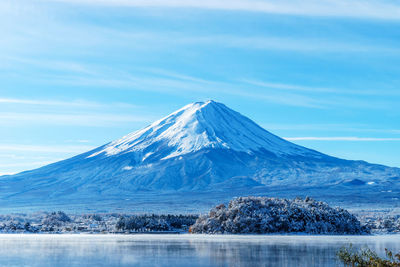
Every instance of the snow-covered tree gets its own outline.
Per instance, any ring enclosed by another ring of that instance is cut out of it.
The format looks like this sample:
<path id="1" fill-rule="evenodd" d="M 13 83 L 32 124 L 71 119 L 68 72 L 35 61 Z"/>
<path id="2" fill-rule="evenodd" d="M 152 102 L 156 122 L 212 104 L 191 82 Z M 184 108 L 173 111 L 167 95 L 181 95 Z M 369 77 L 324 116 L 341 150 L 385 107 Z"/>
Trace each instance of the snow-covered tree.
<path id="1" fill-rule="evenodd" d="M 222 204 L 217 206 L 210 211 L 208 215 L 199 217 L 194 225 L 189 229 L 193 233 L 210 233 L 214 234 L 231 233 L 290 233 L 297 232 L 315 234 L 360 234 L 368 232 L 368 229 L 362 226 L 356 217 L 345 210 L 340 208 L 333 208 L 323 202 L 316 201 L 308 197 L 305 199 L 297 198 L 293 200 L 275 198 L 259 197 L 239 197 L 230 201 L 228 207 Z"/>
<path id="2" fill-rule="evenodd" d="M 121 216 L 116 225 L 117 230 L 139 231 L 165 231 L 180 230 L 184 230 L 195 222 L 198 216 L 192 215 L 158 215 L 152 214 L 150 215 L 135 215 L 128 217 Z"/>
<path id="3" fill-rule="evenodd" d="M 59 212 L 53 212 L 49 214 L 44 218 L 42 222 L 44 225 L 53 226 L 60 226 L 65 223 L 71 221 L 70 217 L 63 212 L 61 211 L 57 211 Z"/>

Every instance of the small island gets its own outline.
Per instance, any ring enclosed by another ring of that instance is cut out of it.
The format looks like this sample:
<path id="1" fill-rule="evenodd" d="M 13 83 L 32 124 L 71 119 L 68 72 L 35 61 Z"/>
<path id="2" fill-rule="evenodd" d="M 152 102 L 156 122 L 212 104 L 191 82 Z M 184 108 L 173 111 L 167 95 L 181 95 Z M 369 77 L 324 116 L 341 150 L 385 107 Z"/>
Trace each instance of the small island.
<path id="1" fill-rule="evenodd" d="M 239 197 L 230 201 L 228 207 L 223 204 L 217 206 L 210 211 L 208 215 L 199 217 L 194 225 L 190 229 L 190 233 L 225 234 L 257 234 L 280 233 L 332 234 L 343 234 L 352 235 L 367 234 L 371 231 L 366 227 L 361 225 L 360 221 L 356 217 L 345 210 L 340 208 L 332 208 L 327 204 L 308 197 L 304 199 L 298 198 L 292 200 L 276 198 L 260 197 Z"/>

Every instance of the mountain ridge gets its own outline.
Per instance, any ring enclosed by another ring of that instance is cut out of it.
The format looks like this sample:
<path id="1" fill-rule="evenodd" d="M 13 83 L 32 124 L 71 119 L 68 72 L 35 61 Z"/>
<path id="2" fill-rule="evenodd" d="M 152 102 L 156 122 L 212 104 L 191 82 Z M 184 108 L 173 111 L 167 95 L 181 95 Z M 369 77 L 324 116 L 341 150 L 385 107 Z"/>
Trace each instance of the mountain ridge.
<path id="1" fill-rule="evenodd" d="M 267 195 L 273 188 L 278 196 L 291 188 L 294 194 L 304 194 L 315 195 L 327 193 L 339 195 L 347 191 L 349 196 L 363 191 L 365 194 L 392 190 L 391 194 L 387 192 L 381 197 L 389 198 L 399 187 L 400 169 L 359 161 L 353 161 L 336 158 L 289 142 L 267 131 L 246 117 L 220 103 L 213 101 L 191 103 L 148 126 L 109 143 L 71 158 L 36 169 L 13 175 L 0 177 L 0 204 L 12 206 L 14 202 L 23 203 L 57 203 L 64 206 L 74 201 L 85 203 L 95 206 L 113 200 L 125 205 L 125 200 L 140 197 L 151 199 L 142 204 L 147 206 L 149 201 L 157 203 L 172 201 L 171 196 L 161 201 L 159 195 L 182 192 L 184 201 L 204 203 L 210 200 L 193 198 L 195 194 L 205 194 L 216 201 L 232 196 L 233 192 L 249 194 Z"/>

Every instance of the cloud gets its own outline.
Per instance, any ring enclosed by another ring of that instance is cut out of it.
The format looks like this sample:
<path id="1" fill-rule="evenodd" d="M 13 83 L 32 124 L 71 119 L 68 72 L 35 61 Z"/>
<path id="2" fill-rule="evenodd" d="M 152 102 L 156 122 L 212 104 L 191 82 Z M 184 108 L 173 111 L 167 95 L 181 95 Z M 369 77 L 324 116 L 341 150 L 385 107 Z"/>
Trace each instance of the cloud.
<path id="1" fill-rule="evenodd" d="M 151 8 L 155 7 L 170 8 L 182 8 L 205 9 L 228 11 L 236 11 L 276 14 L 310 16 L 335 17 L 366 18 L 371 19 L 400 20 L 400 5 L 396 2 L 392 1 L 360 0 L 345 1 L 337 0 L 284 0 L 280 1 L 242 0 L 204 0 L 200 1 L 196 0 L 57 0 L 57 1 L 71 4 L 103 6 L 124 7 L 138 7 Z"/>
<path id="2" fill-rule="evenodd" d="M 340 41 L 334 41 L 330 38 L 301 38 L 269 36 L 270 37 L 260 36 L 249 36 L 227 35 L 223 34 L 215 35 L 185 37 L 176 36 L 174 44 L 195 44 L 199 45 L 204 44 L 209 44 L 218 45 L 222 47 L 238 48 L 242 49 L 265 50 L 290 51 L 308 53 L 324 52 L 327 53 L 358 53 L 373 52 L 396 53 L 400 52 L 398 48 L 392 48 L 376 45 L 368 45 L 362 42 L 357 42 L 346 40 Z"/>
<path id="3" fill-rule="evenodd" d="M 212 96 L 216 94 L 224 94 L 243 97 L 290 106 L 316 108 L 324 108 L 327 103 L 321 103 L 321 100 L 308 96 L 292 93 L 272 92 L 268 94 L 254 90 L 252 91 L 249 87 L 239 86 L 231 81 L 224 82 L 214 81 L 207 81 L 193 77 L 185 76 L 185 80 L 177 77 L 172 77 L 138 76 L 127 74 L 120 76 L 117 74 L 109 78 L 105 76 L 93 77 L 81 77 L 65 76 L 52 79 L 52 81 L 69 85 L 74 85 L 96 87 L 109 87 L 133 91 L 151 91 L 175 95 L 180 95 L 192 92 L 197 93 L 201 95 L 208 94 L 208 96 Z"/>
<path id="4" fill-rule="evenodd" d="M 118 103 L 120 102 L 115 103 L 111 102 L 112 103 L 100 103 L 91 101 L 83 100 L 73 100 L 69 101 L 49 100 L 30 99 L 12 98 L 0 98 L 0 103 L 6 104 L 10 104 L 33 105 L 45 106 L 68 107 L 75 107 L 96 108 L 109 107 L 116 108 L 114 107 L 135 108 L 139 106 L 128 103 Z"/>
<path id="5" fill-rule="evenodd" d="M 11 175 L 24 171 L 31 169 L 39 168 L 40 167 L 63 160 L 63 158 L 53 158 L 55 159 L 44 161 L 34 161 L 22 162 L 4 163 L 0 163 L 0 168 L 3 170 L 0 172 L 0 176 L 3 175 Z"/>
<path id="6" fill-rule="evenodd" d="M 98 87 L 113 88 L 121 90 L 155 92 L 173 95 L 178 95 L 196 93 L 200 96 L 208 95 L 208 97 L 215 97 L 216 94 L 224 94 L 243 97 L 271 103 L 281 104 L 288 106 L 325 109 L 337 106 L 348 106 L 364 108 L 385 109 L 391 108 L 391 105 L 386 102 L 382 103 L 376 101 L 372 107 L 369 102 L 362 99 L 355 100 L 337 96 L 326 98 L 325 94 L 362 95 L 398 95 L 398 92 L 387 91 L 382 93 L 377 90 L 343 90 L 334 88 L 314 87 L 300 85 L 259 81 L 239 78 L 234 80 L 208 80 L 201 78 L 165 70 L 148 68 L 136 69 L 130 72 L 105 68 L 98 66 L 92 66 L 93 75 L 67 74 L 62 75 L 50 74 L 37 75 L 33 78 L 37 81 L 52 85 L 60 85 L 94 87 L 97 91 Z M 319 93 L 322 95 L 311 95 L 315 93 Z"/>
<path id="7" fill-rule="evenodd" d="M 82 140 L 78 140 L 75 142 L 82 143 L 90 143 L 90 140 L 80 139 Z"/>
<path id="8" fill-rule="evenodd" d="M 6 113 L 2 112 L 4 113 L 0 113 L 0 124 L 5 125 L 14 125 L 17 123 L 30 123 L 52 125 L 57 125 L 94 126 L 92 127 L 100 126 L 107 126 L 118 125 L 122 123 L 131 122 L 148 122 L 153 121 L 154 117 L 129 115 L 115 114 L 63 114 L 41 113 Z"/>
<path id="9" fill-rule="evenodd" d="M 80 153 L 88 151 L 94 148 L 93 146 L 81 145 L 57 145 L 53 146 L 47 145 L 32 145 L 12 144 L 0 144 L 0 151 L 6 151 L 7 153 L 12 152 L 29 152 L 52 153 Z"/>
<path id="10" fill-rule="evenodd" d="M 400 141 L 400 138 L 383 138 L 363 137 L 285 137 L 284 139 L 288 140 L 289 141 Z"/>
<path id="11" fill-rule="evenodd" d="M 18 173 L 16 172 L 0 172 L 0 176 L 5 175 L 12 175 Z"/>
<path id="12" fill-rule="evenodd" d="M 12 163 L 0 164 L 0 168 L 8 168 L 23 167 L 27 168 L 44 166 L 61 160 L 63 159 L 56 159 L 52 161 L 46 161 L 30 162 Z M 11 173 L 4 173 L 7 174 L 13 174 L 13 172 Z"/>
<path id="13" fill-rule="evenodd" d="M 34 76 L 28 77 L 24 76 L 24 80 L 31 79 L 36 82 L 43 83 L 47 85 L 54 85 L 79 86 L 92 87 L 97 90 L 98 87 L 115 88 L 121 90 L 153 92 L 163 93 L 173 95 L 181 95 L 184 93 L 197 93 L 202 96 L 206 94 L 210 97 L 220 94 L 226 94 L 260 100 L 267 102 L 299 107 L 321 108 L 325 107 L 327 103 L 320 103 L 320 100 L 307 96 L 290 92 L 271 92 L 267 94 L 259 90 L 248 90 L 253 89 L 258 85 L 251 84 L 244 84 L 239 85 L 236 81 L 225 81 L 209 80 L 167 70 L 154 68 L 136 68 L 130 71 L 125 71 L 100 65 L 86 64 L 82 63 L 78 65 L 83 69 L 91 69 L 90 73 L 85 72 L 81 73 L 56 74 L 49 72 L 40 73 Z M 96 107 L 106 106 L 113 107 L 137 107 L 139 106 L 123 103 L 116 103 L 106 104 L 86 101 L 82 100 L 76 101 L 36 100 L 5 98 L 0 98 L 0 103 L 38 105 Z M 79 116 L 71 115 L 73 119 L 69 119 L 67 116 L 59 115 L 51 115 L 37 114 L 36 120 L 42 117 L 57 116 L 63 121 L 72 122 L 77 123 L 84 120 L 89 115 Z M 0 119 L 7 117 L 14 117 L 18 120 L 24 120 L 24 116 L 16 114 L 0 114 Z M 124 116 L 116 119 L 116 121 L 146 121 L 146 119 L 135 119 L 131 117 Z M 51 60 L 40 66 L 51 69 L 53 65 Z M 36 66 L 37 60 L 26 60 L 27 64 L 32 64 Z M 106 120 L 109 121 L 106 116 L 100 116 L 96 119 Z M 69 64 L 54 64 L 59 66 L 61 71 L 63 66 Z M 28 118 L 33 117 L 29 113 Z M 248 88 L 250 85 L 254 88 Z"/>
<path id="14" fill-rule="evenodd" d="M 37 168 L 62 160 L 70 156 L 86 152 L 91 150 L 96 147 L 85 145 L 36 145 L 20 144 L 4 143 L 0 145 L 0 175 L 14 174 L 25 170 Z"/>
<path id="15" fill-rule="evenodd" d="M 308 131 L 326 131 L 333 132 L 331 131 L 352 132 L 374 133 L 395 134 L 399 134 L 400 130 L 398 129 L 369 128 L 369 125 L 363 124 L 337 124 L 333 123 L 303 124 L 282 124 L 262 123 L 261 126 L 268 130 L 285 130 Z"/>
<path id="16" fill-rule="evenodd" d="M 0 103 L 9 104 L 13 104 L 34 105 L 55 106 L 66 106 L 75 107 L 79 106 L 88 107 L 100 107 L 103 105 L 101 104 L 92 102 L 84 101 L 67 101 L 47 100 L 32 100 L 28 99 L 8 98 L 0 98 Z"/>
<path id="17" fill-rule="evenodd" d="M 197 77 L 176 73 L 170 71 L 154 70 L 145 71 L 141 74 L 117 71 L 105 71 L 100 69 L 96 76 L 64 75 L 59 77 L 45 78 L 41 78 L 45 81 L 49 80 L 57 84 L 63 84 L 71 86 L 102 87 L 116 88 L 121 90 L 139 91 L 143 91 L 147 92 L 151 91 L 173 95 L 179 95 L 191 93 L 196 93 L 202 96 L 215 97 L 216 94 L 224 94 L 234 96 L 244 97 L 250 99 L 289 106 L 324 109 L 340 106 L 344 106 L 374 109 L 391 109 L 393 105 L 389 100 L 382 100 L 378 99 L 374 101 L 374 105 L 371 106 L 370 99 L 356 98 L 349 98 L 348 95 L 359 95 L 363 96 L 376 95 L 398 96 L 400 92 L 392 91 L 388 91 L 382 92 L 378 90 L 349 90 L 333 88 L 314 87 L 281 83 L 275 83 L 243 79 L 225 80 L 220 81 L 216 80 L 208 80 Z M 327 98 L 325 94 L 332 94 L 332 97 Z"/>
<path id="18" fill-rule="evenodd" d="M 370 90 L 363 88 L 363 90 L 358 90 L 342 89 L 322 87 L 316 87 L 292 84 L 271 82 L 267 81 L 263 81 L 247 79 L 243 79 L 238 81 L 259 87 L 262 87 L 272 89 L 276 89 L 284 91 L 304 92 L 315 93 L 332 94 L 355 95 L 364 95 L 362 96 L 377 95 L 381 96 L 383 95 L 388 96 L 386 95 L 393 96 L 399 96 L 400 94 L 398 90 L 394 91 L 388 90 L 383 91 L 381 90 Z"/>
<path id="19" fill-rule="evenodd" d="M 91 69 L 90 73 L 82 72 L 58 74 L 46 72 L 30 77 L 24 77 L 25 80 L 32 79 L 36 82 L 43 83 L 47 85 L 56 85 L 95 87 L 115 88 L 121 90 L 155 92 L 176 95 L 188 94 L 192 92 L 202 95 L 206 94 L 210 97 L 215 97 L 216 94 L 225 94 L 289 106 L 324 109 L 336 106 L 355 106 L 363 108 L 385 109 L 391 108 L 391 104 L 386 102 L 379 103 L 377 99 L 372 107 L 368 101 L 360 99 L 350 101 L 346 98 L 335 96 L 326 99 L 325 94 L 346 95 L 399 95 L 399 92 L 376 90 L 352 90 L 322 87 L 314 87 L 297 84 L 292 84 L 255 80 L 244 78 L 240 78 L 233 80 L 209 80 L 167 70 L 150 68 L 137 68 L 127 71 L 94 64 L 75 63 L 69 62 L 73 65 L 79 65 L 81 69 Z M 81 100 L 73 101 L 36 100 L 0 98 L 0 103 L 6 103 L 40 105 L 94 107 L 138 107 L 130 104 L 118 103 L 105 104 Z M 47 60 L 43 66 L 51 70 L 52 61 Z M 117 119 L 117 121 L 136 121 L 131 119 Z M 26 60 L 31 64 L 36 64 L 37 60 Z M 65 64 L 54 64 L 59 66 L 61 71 Z M 85 116 L 76 121 L 83 121 Z M 317 97 L 316 93 L 323 94 Z M 0 120 L 2 116 L 0 112 Z"/>

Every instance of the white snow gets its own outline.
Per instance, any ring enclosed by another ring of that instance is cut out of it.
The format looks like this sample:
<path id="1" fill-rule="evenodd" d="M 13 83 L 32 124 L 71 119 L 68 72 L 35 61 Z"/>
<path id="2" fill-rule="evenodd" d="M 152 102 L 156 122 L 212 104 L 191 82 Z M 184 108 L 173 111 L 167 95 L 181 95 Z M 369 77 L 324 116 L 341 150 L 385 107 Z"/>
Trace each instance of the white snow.
<path id="1" fill-rule="evenodd" d="M 153 154 L 154 154 L 154 152 L 150 152 L 146 154 L 145 155 L 142 159 L 142 161 L 143 161 Z"/>
<path id="2" fill-rule="evenodd" d="M 126 166 L 122 168 L 124 169 L 122 170 L 130 170 L 134 168 L 131 166 Z"/>
<path id="3" fill-rule="evenodd" d="M 192 103 L 157 121 L 145 128 L 127 135 L 120 139 L 112 142 L 89 156 L 92 157 L 102 154 L 109 156 L 130 152 L 143 152 L 143 161 L 156 151 L 148 151 L 148 147 L 157 144 L 153 147 L 161 148 L 160 144 L 164 144 L 169 148 L 167 153 L 163 154 L 162 159 L 166 159 L 197 151 L 206 148 L 210 148 L 229 149 L 249 153 L 262 149 L 265 149 L 278 155 L 285 154 L 303 155 L 308 154 L 318 154 L 318 153 L 296 145 L 280 138 L 270 133 L 239 113 L 232 110 L 220 103 L 212 101 Z"/>
<path id="4" fill-rule="evenodd" d="M 195 224 L 191 226 L 192 233 L 224 234 L 226 233 L 241 234 L 256 233 L 261 234 L 265 233 L 284 232 L 288 233 L 292 232 L 314 234 L 357 234 L 368 233 L 368 230 L 364 229 L 357 218 L 344 209 L 330 207 L 327 203 L 316 201 L 308 197 L 304 199 L 298 198 L 292 200 L 276 198 L 258 197 L 239 197 L 231 200 L 227 206 L 221 204 L 212 209 L 207 215 L 203 215 L 198 218 Z"/>

